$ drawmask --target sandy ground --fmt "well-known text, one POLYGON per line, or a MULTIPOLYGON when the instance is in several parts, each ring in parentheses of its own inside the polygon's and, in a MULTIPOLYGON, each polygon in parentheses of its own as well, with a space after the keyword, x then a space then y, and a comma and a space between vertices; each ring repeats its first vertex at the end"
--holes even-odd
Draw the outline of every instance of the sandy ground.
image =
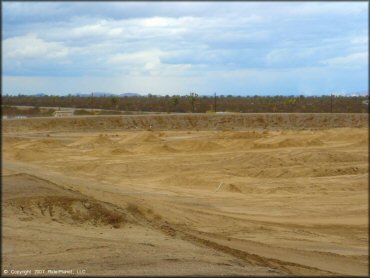
MULTIPOLYGON (((208 129, 198 123, 191 129, 163 128, 159 130, 110 129, 105 125, 99 128, 81 129, 67 125, 65 119, 61 119, 62 129, 53 118, 54 128, 29 120, 7 121, 2 135, 3 229, 2 270, 71 269, 75 272, 83 270, 89 275, 358 275, 366 276, 368 272, 368 128, 363 127, 365 119, 347 121, 346 127, 335 127, 336 120, 328 118, 328 128, 317 123, 313 128, 288 129, 277 120, 272 128, 252 128, 231 128, 229 123, 218 129, 208 129)), ((176 122, 175 116, 168 121, 172 124, 176 122)))

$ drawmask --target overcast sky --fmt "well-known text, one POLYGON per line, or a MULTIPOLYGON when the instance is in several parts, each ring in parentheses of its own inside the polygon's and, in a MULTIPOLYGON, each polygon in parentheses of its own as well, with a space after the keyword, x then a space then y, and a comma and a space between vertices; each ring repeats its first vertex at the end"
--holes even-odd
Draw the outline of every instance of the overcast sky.
POLYGON ((122 93, 129 92, 163 94, 186 94, 192 91, 202 94, 220 93, 229 94, 327 94, 333 92, 352 92, 368 90, 368 2, 306 2, 302 3, 288 2, 197 2, 107 2, 64 2, 3 2, 3 36, 2 41, 3 93, 32 93, 65 94, 79 92, 103 92, 122 93))

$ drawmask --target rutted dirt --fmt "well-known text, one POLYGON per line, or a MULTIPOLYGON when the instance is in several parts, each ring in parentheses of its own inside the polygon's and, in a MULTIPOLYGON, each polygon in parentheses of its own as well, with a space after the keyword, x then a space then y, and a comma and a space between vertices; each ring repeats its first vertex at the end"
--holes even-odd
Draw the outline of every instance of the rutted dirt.
POLYGON ((3 241, 3 267, 24 268, 36 265, 42 267, 85 268, 89 274, 154 275, 368 275, 368 129, 363 126, 365 122, 361 115, 348 115, 342 124, 338 115, 314 115, 305 123, 306 116, 262 114, 246 116, 232 115, 211 119, 207 116, 195 115, 189 120, 183 116, 157 116, 82 118, 7 121, 3 135, 3 241), (129 122, 143 129, 150 124, 152 130, 133 130, 124 127, 129 122), (156 122, 161 122, 163 128, 156 127, 156 122), (292 123, 292 129, 283 128, 292 123), (75 125, 80 125, 80 130, 75 130, 75 125), (256 127, 262 124, 266 129, 256 127), (42 244, 46 239, 50 244, 42 244))

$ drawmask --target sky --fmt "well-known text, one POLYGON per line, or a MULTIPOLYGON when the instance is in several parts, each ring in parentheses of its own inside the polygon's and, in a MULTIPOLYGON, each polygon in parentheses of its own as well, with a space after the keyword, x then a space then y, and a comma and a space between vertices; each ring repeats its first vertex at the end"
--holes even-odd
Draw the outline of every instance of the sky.
POLYGON ((32 94, 36 93, 57 94, 96 92, 155 94, 187 94, 191 92, 204 94, 263 95, 280 95, 289 94, 318 95, 334 93, 348 93, 368 90, 368 2, 160 2, 2 2, 2 64, 3 94, 32 94))

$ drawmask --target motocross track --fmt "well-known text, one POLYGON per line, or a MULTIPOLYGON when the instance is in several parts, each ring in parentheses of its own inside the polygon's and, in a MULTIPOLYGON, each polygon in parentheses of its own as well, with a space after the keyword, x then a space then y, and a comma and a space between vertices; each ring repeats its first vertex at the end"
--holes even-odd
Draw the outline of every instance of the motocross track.
POLYGON ((236 114, 232 115, 164 115, 50 118, 3 120, 2 145, 2 207, 3 211, 2 270, 41 269, 62 269, 85 270, 88 275, 257 275, 265 276, 282 275, 368 275, 368 114, 236 114))

